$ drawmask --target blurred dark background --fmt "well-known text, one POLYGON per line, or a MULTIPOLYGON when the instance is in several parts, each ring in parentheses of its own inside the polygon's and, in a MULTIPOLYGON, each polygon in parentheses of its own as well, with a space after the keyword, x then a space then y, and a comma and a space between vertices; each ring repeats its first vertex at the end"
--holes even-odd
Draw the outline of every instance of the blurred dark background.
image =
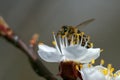
MULTIPOLYGON (((92 23, 86 27, 81 29, 83 31, 87 34, 91 36, 91 39, 94 44, 95 47, 99 47, 104 49, 104 53, 101 53, 101 57, 98 59, 96 64, 99 64, 100 59, 105 59, 105 66, 109 63, 113 64, 113 65, 116 69, 114 70, 120 69, 120 45, 119 40, 120 42, 120 35, 119 37, 120 31, 120 0, 0 0, 0 15, 4 17, 4 18, 12 29, 13 29, 27 44, 30 38, 31 38, 32 34, 37 33, 40 35, 40 41, 41 41, 49 45, 51 45, 52 37, 52 32, 55 31, 55 32, 63 25, 71 25, 75 26, 81 22, 91 18, 95 18, 96 20, 92 23)), ((36 75, 32 69, 25 54, 24 54, 13 46, 4 40, 4 39, 0 38, 0 80, 44 80, 44 79, 36 75)), ((50 71, 56 75, 58 71, 58 64, 56 63, 47 63, 43 61, 42 61, 50 71)))

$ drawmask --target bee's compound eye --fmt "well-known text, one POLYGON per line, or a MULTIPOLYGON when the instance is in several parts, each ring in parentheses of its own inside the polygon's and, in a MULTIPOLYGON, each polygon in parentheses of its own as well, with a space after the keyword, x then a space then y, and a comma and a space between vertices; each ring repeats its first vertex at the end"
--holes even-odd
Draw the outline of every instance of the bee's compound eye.
POLYGON ((78 29, 77 33, 81 33, 80 29, 79 31, 78 29))
POLYGON ((68 27, 66 26, 61 27, 63 28, 64 32, 67 32, 68 31, 68 27))

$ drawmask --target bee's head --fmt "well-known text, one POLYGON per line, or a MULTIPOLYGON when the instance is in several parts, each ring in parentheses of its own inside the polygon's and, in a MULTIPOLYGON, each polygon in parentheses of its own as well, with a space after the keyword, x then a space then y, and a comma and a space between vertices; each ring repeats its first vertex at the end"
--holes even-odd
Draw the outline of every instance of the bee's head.
POLYGON ((67 26, 62 26, 62 30, 63 32, 67 32, 69 29, 69 27, 67 26))
POLYGON ((65 35, 66 31, 67 33, 69 29, 69 26, 62 26, 62 28, 60 30, 61 35, 65 35))

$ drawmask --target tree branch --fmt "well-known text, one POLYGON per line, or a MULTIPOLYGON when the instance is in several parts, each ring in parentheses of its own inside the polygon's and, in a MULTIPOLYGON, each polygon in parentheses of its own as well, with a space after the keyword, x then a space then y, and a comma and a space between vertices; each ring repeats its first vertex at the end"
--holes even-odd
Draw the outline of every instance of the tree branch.
POLYGON ((4 38, 10 43, 14 46, 18 48, 25 53, 28 57, 32 67, 36 73, 40 76, 45 78, 47 80, 57 80, 53 75, 43 64, 40 60, 41 59, 38 59, 37 53, 33 50, 34 49, 29 46, 24 43, 26 42, 24 42, 15 34, 13 30, 9 28, 7 24, 3 19, 4 18, 0 17, 0 35, 4 38))

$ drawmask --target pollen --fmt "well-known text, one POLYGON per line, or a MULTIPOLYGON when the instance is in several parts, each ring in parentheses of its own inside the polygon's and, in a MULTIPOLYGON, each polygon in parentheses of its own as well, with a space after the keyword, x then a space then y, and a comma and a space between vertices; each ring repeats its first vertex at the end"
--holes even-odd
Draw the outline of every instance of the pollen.
POLYGON ((103 52, 105 50, 101 49, 100 48, 100 52, 103 52))
POLYGON ((90 43, 90 47, 93 47, 93 43, 90 43))
POLYGON ((77 65, 75 66, 76 70, 79 70, 79 66, 77 65))
POLYGON ((39 42, 39 45, 43 45, 45 43, 39 42))
POLYGON ((89 68, 93 65, 90 64, 88 64, 88 68, 89 68))
POLYGON ((105 63, 103 59, 101 59, 100 65, 104 65, 104 63, 105 63))
POLYGON ((110 73, 113 73, 114 69, 115 68, 111 68, 110 71, 110 73))
POLYGON ((95 64, 95 59, 92 59, 91 64, 95 64))
POLYGON ((55 40, 54 42, 53 40, 52 43, 55 47, 56 43, 55 40))
POLYGON ((112 64, 108 64, 107 68, 110 70, 112 68, 112 64))
POLYGON ((80 63, 80 69, 84 68, 83 67, 82 63, 81 65, 80 63))
POLYGON ((107 69, 103 69, 102 72, 105 76, 106 75, 108 74, 108 70, 107 69))

